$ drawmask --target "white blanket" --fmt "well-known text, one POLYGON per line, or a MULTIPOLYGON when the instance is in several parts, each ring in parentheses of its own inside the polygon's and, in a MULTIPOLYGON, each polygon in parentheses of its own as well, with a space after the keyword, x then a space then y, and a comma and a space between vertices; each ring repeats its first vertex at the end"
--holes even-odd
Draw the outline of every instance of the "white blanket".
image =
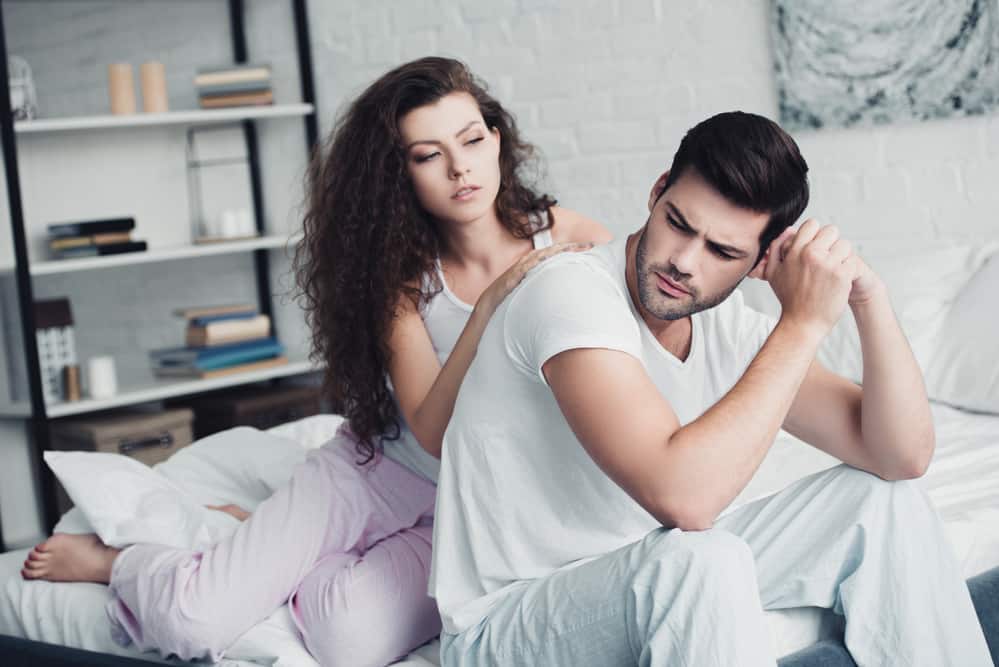
MULTIPOLYGON (((967 578, 999 564, 999 417, 969 414, 941 406, 933 406, 938 438, 937 452, 928 474, 921 480, 941 514, 967 578)), ((204 440, 192 446, 194 455, 178 456, 158 469, 197 504, 233 502, 252 509, 288 476, 307 449, 321 445, 341 422, 338 417, 322 416, 279 427, 269 432, 281 438, 260 439, 248 448, 246 438, 215 438, 206 448, 204 440)), ((137 655, 135 650, 112 643, 104 606, 108 598, 107 587, 91 584, 58 584, 22 581, 19 572, 26 550, 0 555, 0 633, 122 655, 137 655)), ((296 667, 316 667, 316 663, 304 649, 285 606, 246 633, 228 654, 230 664, 263 664, 296 667)), ((775 493, 801 477, 834 465, 834 460, 782 433, 750 484, 733 505, 775 493)), ((829 612, 810 608, 767 613, 779 655, 790 653, 835 633, 838 624, 829 612)), ((436 641, 413 652, 400 665, 427 667, 438 664, 436 641)), ((91 528, 71 511, 58 526, 67 532, 80 532, 91 528)), ((155 654, 141 654, 146 659, 156 659, 155 654)))

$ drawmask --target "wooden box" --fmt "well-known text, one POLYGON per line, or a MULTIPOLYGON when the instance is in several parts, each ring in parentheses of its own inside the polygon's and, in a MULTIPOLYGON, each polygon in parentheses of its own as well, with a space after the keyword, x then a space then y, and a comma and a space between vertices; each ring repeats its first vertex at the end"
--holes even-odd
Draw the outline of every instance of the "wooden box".
POLYGON ((241 388, 185 401, 185 405, 192 407, 195 414, 195 437, 201 438, 219 431, 238 426, 249 426, 264 430, 285 423, 321 413, 319 387, 291 385, 241 388))
MULTIPOLYGON (((134 412, 114 413, 96 417, 64 419, 51 423, 51 441, 53 449, 63 451, 91 451, 124 454, 150 466, 165 460, 175 452, 193 442, 193 412, 185 407, 155 412, 134 412)), ((59 510, 64 513, 72 504, 60 486, 57 493, 59 510)))

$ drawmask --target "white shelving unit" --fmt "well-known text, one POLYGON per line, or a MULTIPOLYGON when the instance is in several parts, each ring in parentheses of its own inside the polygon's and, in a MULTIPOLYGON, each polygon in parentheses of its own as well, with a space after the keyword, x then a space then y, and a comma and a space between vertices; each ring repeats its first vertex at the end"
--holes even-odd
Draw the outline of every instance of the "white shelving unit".
POLYGON ((152 379, 149 384, 132 387, 125 387, 115 396, 105 399, 86 399, 78 401, 47 404, 47 414, 51 419, 127 406, 245 384, 301 374, 320 370, 307 360, 296 360, 282 366, 254 372, 247 372, 211 379, 152 379))
MULTIPOLYGON (((41 387, 39 352, 34 328, 35 278, 39 277, 239 253, 245 253, 252 262, 259 310, 273 315, 270 276, 275 251, 293 247, 301 236, 273 232, 264 221, 264 192, 257 128, 270 119, 301 119, 307 156, 319 142, 306 0, 291 0, 300 96, 282 91, 282 96, 302 100, 294 103, 217 109, 191 109, 154 113, 54 118, 16 122, 9 108, 0 106, 0 116, 12 252, 3 247, 0 271, 16 288, 22 351, 13 351, 26 359, 28 401, 18 392, 19 402, 0 405, 0 418, 27 420, 37 470, 41 472, 45 522, 50 529, 57 519, 53 479, 46 471, 42 454, 51 445, 50 420, 197 394, 214 390, 321 371, 300 354, 281 366, 209 379, 186 378, 156 378, 152 371, 139 373, 119 384, 119 393, 108 399, 86 399, 70 402, 46 402, 41 387), (26 224, 18 151, 35 152, 28 160, 36 160, 33 184, 43 193, 56 193, 62 203, 91 202, 92 194, 77 178, 90 176, 88 168, 45 169, 45 161, 71 155, 75 144, 98 151, 121 144, 151 140, 142 146, 178 145, 175 137, 198 126, 235 125, 243 132, 256 238, 177 246, 187 241, 184 235, 166 235, 161 243, 144 252, 53 261, 32 261, 31 240, 26 224), (61 192, 58 181, 72 178, 77 187, 61 192), (114 132, 127 129, 112 140, 107 136, 94 137, 87 134, 114 132), (136 131, 166 127, 167 131, 136 131), (52 175, 52 184, 40 176, 52 175)), ((244 0, 228 0, 233 63, 248 63, 244 0)), ((7 54, 0 49, 0 75, 8 71, 7 54)), ((120 166, 109 178, 130 176, 126 168, 120 166)), ((174 213, 168 208, 160 223, 171 224, 174 213)), ((172 150, 152 156, 143 154, 151 161, 173 154, 172 150)), ((105 276, 88 274, 80 280, 99 281, 105 276)), ((0 36, 6 32, 0 11, 0 36)), ((5 550, 0 529, 0 552, 5 550)), ((211 289, 206 289, 205 298, 210 302, 211 289)), ((37 218, 48 217, 36 209, 37 218)))
POLYGON ((211 110, 195 110, 173 111, 161 113, 140 113, 125 115, 111 115, 57 118, 15 122, 14 129, 17 134, 26 134, 60 132, 87 130, 105 130, 134 127, 172 125, 208 125, 243 120, 305 116, 314 113, 314 106, 310 104, 286 104, 281 105, 211 110))
POLYGON ((177 260, 254 251, 261 249, 277 249, 292 248, 301 237, 300 233, 290 237, 273 235, 259 238, 207 244, 182 246, 115 255, 39 262, 30 265, 30 273, 34 276, 48 275, 177 260))

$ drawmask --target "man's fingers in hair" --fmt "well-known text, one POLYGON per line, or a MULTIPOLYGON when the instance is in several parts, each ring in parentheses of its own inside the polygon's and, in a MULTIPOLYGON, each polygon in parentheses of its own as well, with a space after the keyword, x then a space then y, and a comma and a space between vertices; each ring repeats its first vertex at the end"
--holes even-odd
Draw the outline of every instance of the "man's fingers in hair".
POLYGON ((849 240, 843 239, 839 239, 829 248, 830 259, 837 263, 842 263, 849 259, 853 254, 853 247, 849 240))
POLYGON ((839 240, 840 234, 838 227, 834 225, 827 225, 820 228, 816 234, 810 245, 817 250, 823 250, 828 252, 834 243, 839 240))
POLYGON ((800 254, 804 247, 813 240, 820 228, 818 221, 814 219, 808 219, 798 229, 785 256, 800 254))

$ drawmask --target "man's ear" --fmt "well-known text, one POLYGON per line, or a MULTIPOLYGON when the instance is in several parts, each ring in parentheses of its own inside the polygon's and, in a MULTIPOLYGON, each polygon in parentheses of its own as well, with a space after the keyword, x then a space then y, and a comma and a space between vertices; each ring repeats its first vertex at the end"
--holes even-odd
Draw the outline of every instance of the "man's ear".
POLYGON ((761 280, 765 280, 765 274, 766 268, 769 258, 769 250, 759 261, 753 269, 748 273, 748 277, 761 280))
POLYGON ((671 171, 667 170, 658 178, 651 191, 648 206, 650 213, 653 209, 656 202, 663 193, 665 189, 667 180, 671 171))

